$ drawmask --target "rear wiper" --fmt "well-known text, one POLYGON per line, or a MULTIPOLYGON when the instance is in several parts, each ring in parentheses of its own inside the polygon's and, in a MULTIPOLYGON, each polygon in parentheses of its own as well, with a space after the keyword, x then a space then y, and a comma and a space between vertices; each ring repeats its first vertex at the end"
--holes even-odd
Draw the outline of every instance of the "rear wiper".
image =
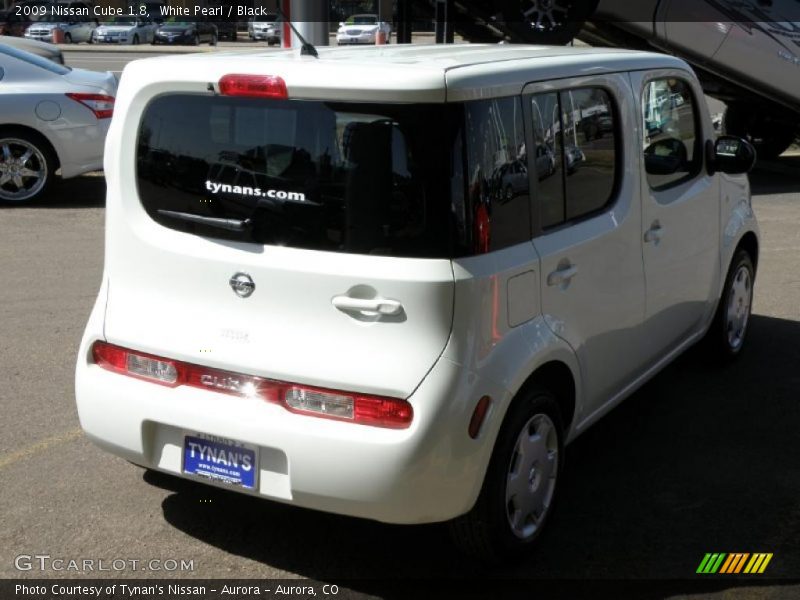
POLYGON ((209 217, 188 213, 159 209, 158 213, 171 218, 190 222, 235 232, 241 232, 250 228, 252 222, 250 218, 242 220, 209 217))

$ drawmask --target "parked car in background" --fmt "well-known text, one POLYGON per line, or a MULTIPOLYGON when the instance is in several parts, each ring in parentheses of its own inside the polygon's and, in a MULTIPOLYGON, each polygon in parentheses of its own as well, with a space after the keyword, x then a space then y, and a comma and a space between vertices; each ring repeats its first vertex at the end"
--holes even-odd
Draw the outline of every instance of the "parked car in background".
POLYGON ((274 14, 254 17, 248 24, 248 37, 252 40, 263 40, 267 41, 268 45, 280 44, 282 33, 282 25, 278 20, 278 15, 274 14))
POLYGON ((353 15, 344 22, 340 22, 336 37, 338 45, 365 44, 375 44, 379 32, 383 33, 385 43, 390 43, 391 27, 389 23, 383 21, 379 21, 378 16, 374 14, 361 14, 357 15, 353 15))
POLYGON ((27 38, 51 43, 55 41, 54 32, 57 28, 64 32, 64 43, 72 43, 91 42, 94 30, 98 25, 98 21, 87 18, 83 18, 72 20, 65 20, 65 17, 50 13, 45 19, 31 24, 25 31, 24 36, 27 38))
POLYGON ((61 65, 64 64, 63 54, 57 46, 48 43, 35 40, 17 37, 5 36, 0 38, 0 44, 2 44, 40 56, 61 65))
POLYGON ((177 20, 173 21, 167 20, 157 28, 152 44, 193 45, 198 45, 201 43, 208 43, 211 45, 216 45, 218 40, 218 34, 217 27, 212 23, 208 21, 185 22, 177 20))
POLYGON ((68 178, 103 168, 103 152, 105 139, 113 111, 118 82, 113 74, 65 67, 34 54, 0 43, 0 201, 18 203, 34 200, 43 194, 54 180, 59 169, 61 178, 68 178))
POLYGON ((113 17, 111 21, 103 23, 93 31, 93 42, 101 44, 124 44, 137 45, 141 43, 151 43, 154 39, 157 26, 153 21, 140 19, 135 17, 125 16, 113 17))

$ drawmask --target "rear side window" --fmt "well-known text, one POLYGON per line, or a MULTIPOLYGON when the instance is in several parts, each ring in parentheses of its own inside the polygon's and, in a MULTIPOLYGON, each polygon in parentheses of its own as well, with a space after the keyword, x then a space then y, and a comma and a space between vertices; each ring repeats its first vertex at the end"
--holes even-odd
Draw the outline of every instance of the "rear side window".
POLYGON ((545 229, 588 217, 601 211, 613 201, 618 175, 619 153, 617 116, 611 97, 607 91, 595 87, 567 90, 557 93, 540 94, 531 97, 534 141, 537 153, 535 165, 539 182, 535 200, 539 208, 541 225, 545 229))
POLYGON ((452 251, 453 211, 451 184, 456 166, 454 145, 460 142, 458 109, 447 105, 395 105, 338 103, 292 100, 271 100, 183 94, 159 96, 147 106, 140 128, 137 151, 137 178, 140 200, 151 218, 166 227, 210 237, 326 251, 431 258, 448 257, 452 251))
POLYGON ((473 225, 473 249, 479 253, 500 249, 531 240, 530 217, 530 188, 523 111, 520 97, 510 97, 467 103, 465 113, 468 185, 467 190, 467 205, 473 225))

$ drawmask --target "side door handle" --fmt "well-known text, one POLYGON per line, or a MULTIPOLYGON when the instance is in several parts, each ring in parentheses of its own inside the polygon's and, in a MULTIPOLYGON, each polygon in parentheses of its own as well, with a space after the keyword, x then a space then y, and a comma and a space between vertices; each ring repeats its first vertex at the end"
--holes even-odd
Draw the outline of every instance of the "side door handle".
POLYGON ((653 243, 657 244, 660 242, 663 235, 663 229, 658 221, 656 221, 651 225, 650 229, 646 231, 644 235, 644 239, 645 243, 653 243))
POLYGON ((375 315, 385 315, 389 316, 399 314, 403 309, 402 303, 395 300, 383 298, 363 299, 343 295, 334 297, 331 301, 334 307, 344 312, 354 312, 371 313, 375 315))
POLYGON ((574 265, 570 265, 568 266, 562 267, 548 274, 547 279, 547 286, 557 286, 566 284, 578 274, 578 268, 574 265))

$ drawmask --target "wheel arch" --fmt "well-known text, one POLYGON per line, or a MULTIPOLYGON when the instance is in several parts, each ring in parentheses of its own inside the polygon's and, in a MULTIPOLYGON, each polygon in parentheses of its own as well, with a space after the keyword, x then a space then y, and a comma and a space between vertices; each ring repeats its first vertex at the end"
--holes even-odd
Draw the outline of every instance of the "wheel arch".
POLYGON ((37 140, 44 145, 45 149, 49 152, 54 160, 54 171, 61 167, 61 163, 59 155, 50 139, 40 131, 32 127, 25 125, 13 123, 4 123, 0 122, 0 136, 12 134, 16 132, 18 134, 28 135, 37 140))
POLYGON ((571 367, 565 362, 559 359, 554 359, 546 362, 537 367, 527 378, 514 396, 506 409, 503 420, 510 411, 512 406, 523 398, 530 389, 540 387, 550 391, 556 398, 561 414, 563 429, 566 434, 574 423, 577 403, 576 398, 577 388, 576 377, 571 367))
POLYGON ((739 250, 745 250, 749 254, 752 261, 754 270, 757 271, 759 254, 759 241, 754 231, 747 231, 740 239, 735 248, 733 255, 735 256, 739 250))

